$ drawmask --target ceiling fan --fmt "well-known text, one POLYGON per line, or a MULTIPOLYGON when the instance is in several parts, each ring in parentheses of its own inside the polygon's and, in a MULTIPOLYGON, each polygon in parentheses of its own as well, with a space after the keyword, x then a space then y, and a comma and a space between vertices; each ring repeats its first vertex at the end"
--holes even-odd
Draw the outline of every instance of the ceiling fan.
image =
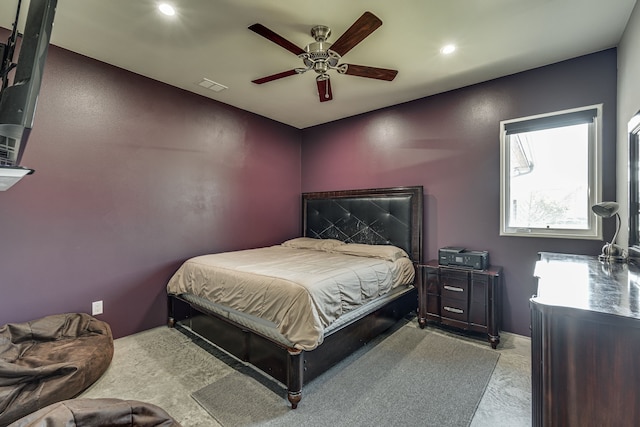
POLYGON ((251 82, 261 84, 312 70, 317 73, 316 79, 320 103, 333 99, 330 81, 329 70, 336 70, 338 73, 368 78, 390 81, 394 79, 398 71, 396 70, 349 64, 339 64, 340 59, 348 52, 382 25, 382 21, 370 12, 366 12, 333 43, 326 42, 332 32, 329 27, 322 25, 313 26, 310 32, 315 41, 309 44, 303 49, 262 25, 257 23, 247 28, 293 53, 303 60, 305 68, 296 68, 257 79, 251 82))

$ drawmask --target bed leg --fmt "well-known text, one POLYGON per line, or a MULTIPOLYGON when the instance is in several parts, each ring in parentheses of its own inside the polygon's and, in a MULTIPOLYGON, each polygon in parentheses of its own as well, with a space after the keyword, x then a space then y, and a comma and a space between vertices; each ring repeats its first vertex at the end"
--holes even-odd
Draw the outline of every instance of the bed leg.
POLYGON ((288 387, 287 395, 288 399, 291 404, 292 409, 296 409, 302 397, 303 373, 304 358, 302 350, 292 349, 288 349, 287 372, 287 389, 288 387))
POLYGON ((291 404, 292 409, 296 409, 301 399, 301 392, 294 392, 288 391, 288 393, 287 397, 289 401, 291 404))
POLYGON ((183 301, 172 295, 169 295, 167 302, 168 308, 168 313, 167 326, 171 328, 175 327, 176 323, 192 318, 192 311, 191 306, 187 303, 183 301))
POLYGON ((167 298, 168 318, 167 322, 167 326, 170 328, 174 328, 175 326, 176 320, 174 316, 175 308, 174 310, 175 300, 171 295, 168 295, 167 298))

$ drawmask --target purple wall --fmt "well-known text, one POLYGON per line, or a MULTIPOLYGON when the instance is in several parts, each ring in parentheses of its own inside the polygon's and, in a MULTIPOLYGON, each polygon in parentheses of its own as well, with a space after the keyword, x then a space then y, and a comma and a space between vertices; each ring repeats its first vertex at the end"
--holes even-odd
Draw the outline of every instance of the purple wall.
POLYGON ((50 47, 34 127, 21 163, 37 171, 0 196, 0 269, 1 275, 0 324, 27 321, 56 312, 91 312, 91 301, 104 300, 104 314, 97 317, 110 323, 116 338, 167 323, 165 283, 184 259, 201 253, 269 245, 300 234, 300 151, 301 131, 261 117, 55 47, 50 47))
MULTIPOLYGON (((439 247, 451 245, 490 250, 492 263, 505 267, 504 330, 529 335, 528 299, 534 291, 533 267, 538 251, 597 254, 603 242, 596 241, 499 237, 499 120, 604 102, 604 199, 615 198, 616 50, 609 50, 301 131, 52 46, 49 52, 34 128, 21 163, 37 171, 0 196, 0 222, 3 226, 0 242, 0 323, 20 322, 59 312, 89 312, 93 300, 104 300, 105 314, 98 317, 110 323, 116 338, 166 323, 165 283, 183 260, 197 254, 273 244, 299 234, 299 193, 305 191, 416 185, 425 186, 425 258, 435 258, 439 247)), ((613 235, 613 223, 605 223, 605 235, 613 235)), ((9 34, 0 28, 0 38, 9 34)))
MULTIPOLYGON (((508 237, 499 237, 499 206, 500 164, 499 121, 593 104, 603 103, 603 200, 615 200, 616 90, 616 49, 611 49, 571 60, 354 117, 303 130, 302 159, 302 191, 314 191, 413 185, 423 185, 425 190, 425 259, 437 258, 437 249, 444 246, 461 246, 477 250, 489 250, 492 264, 504 266, 503 330, 529 336, 529 311, 528 300, 534 292, 533 269, 539 250, 583 254, 599 254, 602 241, 508 237)), ((613 221, 605 222, 605 236, 613 235, 613 221)))

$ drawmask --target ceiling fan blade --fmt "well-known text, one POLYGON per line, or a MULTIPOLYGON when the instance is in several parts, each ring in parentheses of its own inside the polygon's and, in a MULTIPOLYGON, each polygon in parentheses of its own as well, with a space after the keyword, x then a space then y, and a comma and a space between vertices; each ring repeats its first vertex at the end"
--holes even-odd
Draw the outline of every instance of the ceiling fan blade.
POLYGON ((257 23, 247 27, 252 31, 275 43, 288 50, 294 54, 299 55, 306 52, 304 50, 261 24, 257 23))
POLYGON ((330 49, 342 56, 344 55, 378 28, 382 25, 382 21, 370 12, 367 11, 344 33, 332 45, 330 49))
POLYGON ((331 86, 329 77, 323 78, 320 75, 317 79, 316 77, 318 93, 320 102, 324 102, 329 101, 333 99, 332 94, 331 86))
POLYGON ((388 69, 365 66, 350 64, 346 64, 347 68, 344 74, 362 77, 382 80, 391 81, 395 78, 398 72, 397 70, 388 69))
POLYGON ((298 73, 295 69, 291 69, 293 70, 290 70, 278 73, 258 79, 254 80, 252 80, 253 83, 260 84, 266 83, 271 81, 290 76, 298 74, 298 73))

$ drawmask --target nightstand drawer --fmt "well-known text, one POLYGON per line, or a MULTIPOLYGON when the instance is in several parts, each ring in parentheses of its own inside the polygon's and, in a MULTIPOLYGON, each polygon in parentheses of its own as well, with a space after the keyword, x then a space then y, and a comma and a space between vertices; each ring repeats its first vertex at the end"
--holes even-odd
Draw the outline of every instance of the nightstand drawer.
POLYGON ((469 272, 463 271, 441 271, 441 278, 442 284, 448 284, 452 286, 468 287, 469 272))
POLYGON ((466 304, 461 304, 460 300, 446 298, 442 297, 441 310, 441 316, 444 318, 448 318, 457 320, 463 322, 467 322, 468 314, 466 304))
POLYGON ((468 301, 469 285, 468 274, 465 272, 453 272, 449 273, 441 273, 441 296, 444 298, 456 299, 462 301, 468 301))

